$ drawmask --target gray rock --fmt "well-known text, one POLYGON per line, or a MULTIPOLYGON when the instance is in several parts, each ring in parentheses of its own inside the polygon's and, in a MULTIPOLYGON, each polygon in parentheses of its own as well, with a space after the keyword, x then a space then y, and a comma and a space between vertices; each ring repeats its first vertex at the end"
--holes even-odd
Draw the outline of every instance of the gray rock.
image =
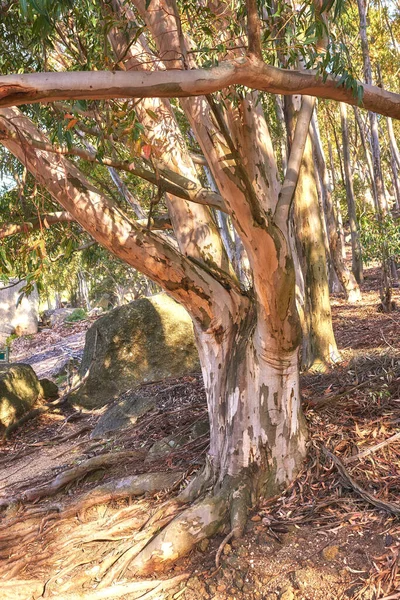
POLYGON ((205 434, 209 431, 209 422, 208 421, 200 421, 196 423, 185 433, 171 436, 168 436, 157 441, 152 445, 146 458, 145 463, 151 462, 157 458, 163 457, 187 443, 205 434))
POLYGON ((48 399, 55 398, 58 396, 59 392, 58 386, 53 382, 47 378, 39 379, 39 383, 42 397, 47 400, 48 399))
POLYGON ((146 458, 145 463, 151 462, 157 458, 163 457, 175 450, 179 448, 186 443, 189 439, 189 435, 181 435, 177 434, 179 435, 165 437, 157 441, 152 445, 146 458))
POLYGON ((134 395, 126 398, 111 406, 101 417, 91 435, 92 438, 101 438, 112 432, 124 429, 135 424, 140 417, 152 410, 155 406, 155 400, 152 398, 147 398, 134 395))
POLYGON ((41 392, 39 381, 34 371, 30 365, 20 364, 6 364, 0 366, 0 429, 7 427, 16 421, 32 408, 40 396, 41 392))
POLYGON ((191 320, 185 309, 163 293, 149 298, 141 299, 115 309, 97 320, 87 332, 85 347, 80 373, 83 377, 90 366, 90 373, 83 387, 71 397, 72 401, 88 408, 99 408, 136 385, 169 377, 177 377, 199 370, 199 360, 191 320))
POLYGON ((55 327, 60 325, 65 322, 66 319, 74 312, 75 308, 65 307, 67 308, 62 308, 53 310, 51 314, 49 316, 49 323, 51 327, 55 327))

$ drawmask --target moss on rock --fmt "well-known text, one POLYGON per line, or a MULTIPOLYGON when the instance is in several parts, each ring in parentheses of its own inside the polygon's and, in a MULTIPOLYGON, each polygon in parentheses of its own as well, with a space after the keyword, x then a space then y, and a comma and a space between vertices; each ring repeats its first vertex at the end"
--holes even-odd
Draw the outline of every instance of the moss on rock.
POLYGON ((141 299, 113 310, 96 321, 86 334, 86 340, 81 369, 82 377, 91 366, 89 376, 83 387, 71 397, 72 401, 88 408, 96 408, 101 407, 127 390, 137 385, 170 377, 178 377, 190 372, 196 371, 200 368, 191 319, 185 309, 165 294, 159 294, 150 298, 141 299))
POLYGON ((38 378, 30 365, 22 364, 6 364, 0 366, 0 428, 8 427, 33 407, 41 394, 41 389, 38 378))

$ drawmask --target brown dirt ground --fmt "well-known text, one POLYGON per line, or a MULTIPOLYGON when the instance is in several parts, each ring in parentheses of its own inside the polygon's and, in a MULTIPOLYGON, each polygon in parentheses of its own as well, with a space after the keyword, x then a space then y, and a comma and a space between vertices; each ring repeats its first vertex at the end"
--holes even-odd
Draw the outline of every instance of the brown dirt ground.
MULTIPOLYGON (((326 447, 343 461, 354 480, 377 499, 396 504, 400 493, 400 440, 358 460, 354 456, 397 433, 400 420, 400 312, 378 313, 377 270, 367 272, 362 305, 349 306, 338 296, 333 298, 332 306, 335 330, 344 361, 325 373, 306 374, 301 377, 304 408, 310 431, 308 458, 303 472, 285 493, 256 507, 251 513, 245 537, 225 544, 218 570, 214 559, 226 532, 208 542, 203 543, 164 577, 187 573, 188 577, 176 588, 148 597, 143 592, 122 596, 127 599, 146 598, 194 600, 317 600, 338 599, 371 600, 400 598, 400 524, 398 518, 367 503, 343 478, 322 450, 326 447)), ((201 465, 207 450, 208 438, 204 435, 149 465, 136 458, 84 478, 57 495, 28 507, 15 502, 2 515, 0 526, 0 576, 5 586, 17 579, 39 582, 36 590, 3 592, 5 598, 22 600, 42 597, 51 598, 66 598, 71 591, 84 595, 95 590, 98 561, 114 552, 120 542, 103 540, 88 544, 62 545, 83 530, 104 531, 109 521, 125 510, 151 514, 178 489, 143 498, 112 501, 63 519, 61 513, 81 495, 101 483, 149 470, 185 471, 185 482, 201 465), (87 574, 94 574, 89 584, 87 574), (71 559, 70 571, 65 571, 71 559)), ((0 500, 51 479, 65 468, 105 452, 149 448, 154 441, 189 428, 194 421, 203 421, 206 415, 205 399, 200 374, 175 380, 167 380, 142 387, 139 392, 156 398, 157 409, 143 417, 135 427, 101 442, 90 439, 90 432, 99 417, 99 413, 78 413, 68 406, 58 414, 46 414, 27 424, 0 448, 0 500)), ((132 580, 128 569, 121 581, 132 580)))

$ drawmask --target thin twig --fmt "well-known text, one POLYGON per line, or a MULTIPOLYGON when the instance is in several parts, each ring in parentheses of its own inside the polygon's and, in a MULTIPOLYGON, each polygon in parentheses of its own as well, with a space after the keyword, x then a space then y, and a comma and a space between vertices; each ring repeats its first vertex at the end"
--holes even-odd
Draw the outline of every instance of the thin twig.
POLYGON ((348 464, 354 462, 371 454, 393 442, 400 439, 400 431, 398 433, 379 443, 361 452, 354 456, 345 459, 343 463, 348 464))

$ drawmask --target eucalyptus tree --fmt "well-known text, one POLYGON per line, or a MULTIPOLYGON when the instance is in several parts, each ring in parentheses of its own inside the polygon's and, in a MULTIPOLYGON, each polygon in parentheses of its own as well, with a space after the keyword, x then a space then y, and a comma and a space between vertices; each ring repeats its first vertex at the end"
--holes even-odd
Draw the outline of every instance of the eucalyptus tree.
MULTIPOLYGON (((82 2, 81 22, 101 22, 105 47, 110 39, 115 55, 107 54, 108 70, 77 71, 79 65, 104 66, 94 34, 86 34, 96 49, 89 53, 84 31, 75 31, 77 42, 65 35, 72 23, 77 4, 34 0, 27 10, 28 17, 51 28, 57 11, 56 36, 45 52, 47 72, 0 76, 0 143, 19 159, 37 181, 96 241, 156 282, 187 309, 193 321, 206 389, 210 424, 210 447, 205 466, 177 499, 190 506, 172 521, 133 559, 132 568, 141 573, 170 563, 229 522, 235 536, 243 533, 248 507, 262 496, 271 496, 290 483, 301 467, 306 451, 306 428, 300 405, 298 356, 301 337, 295 294, 295 274, 290 226, 292 204, 300 172, 316 96, 359 105, 395 118, 400 117, 400 95, 369 85, 361 86, 347 71, 336 43, 320 44, 327 31, 326 12, 328 5, 338 19, 342 2, 307 2, 292 10, 288 3, 279 3, 277 12, 258 11, 254 0, 243 3, 208 2, 202 5, 161 0, 104 3, 101 20, 93 11, 91 3, 82 2), (97 104, 79 105, 68 131, 79 125, 80 111, 95 113, 97 131, 108 123, 102 152, 72 148, 71 140, 56 146, 50 142, 51 122, 40 130, 31 119, 36 116, 31 109, 18 110, 17 105, 52 102, 54 110, 68 100, 107 100, 124 98, 124 103, 106 104, 100 117, 97 104), (146 224, 113 202, 66 154, 141 175, 156 184, 159 192, 151 199, 146 224), (263 105, 263 92, 291 95, 304 94, 293 132, 285 177, 281 180, 263 105), (225 211, 244 245, 252 275, 252 286, 244 286, 233 269, 215 223, 213 210, 225 211), (137 143, 137 155, 133 160, 113 141, 113 130, 118 130, 118 120, 135 111, 144 137, 128 140, 131 147, 137 143), (181 130, 186 130, 195 140, 212 173, 218 192, 205 187, 181 130), (291 24, 285 69, 273 66, 274 52, 267 42, 289 19, 291 24), (174 236, 154 231, 153 208, 165 202, 174 236), (67 53, 80 57, 73 66, 67 53), (299 68, 298 47, 302 54, 299 68)), ((139 129, 131 122, 130 131, 139 129)))

